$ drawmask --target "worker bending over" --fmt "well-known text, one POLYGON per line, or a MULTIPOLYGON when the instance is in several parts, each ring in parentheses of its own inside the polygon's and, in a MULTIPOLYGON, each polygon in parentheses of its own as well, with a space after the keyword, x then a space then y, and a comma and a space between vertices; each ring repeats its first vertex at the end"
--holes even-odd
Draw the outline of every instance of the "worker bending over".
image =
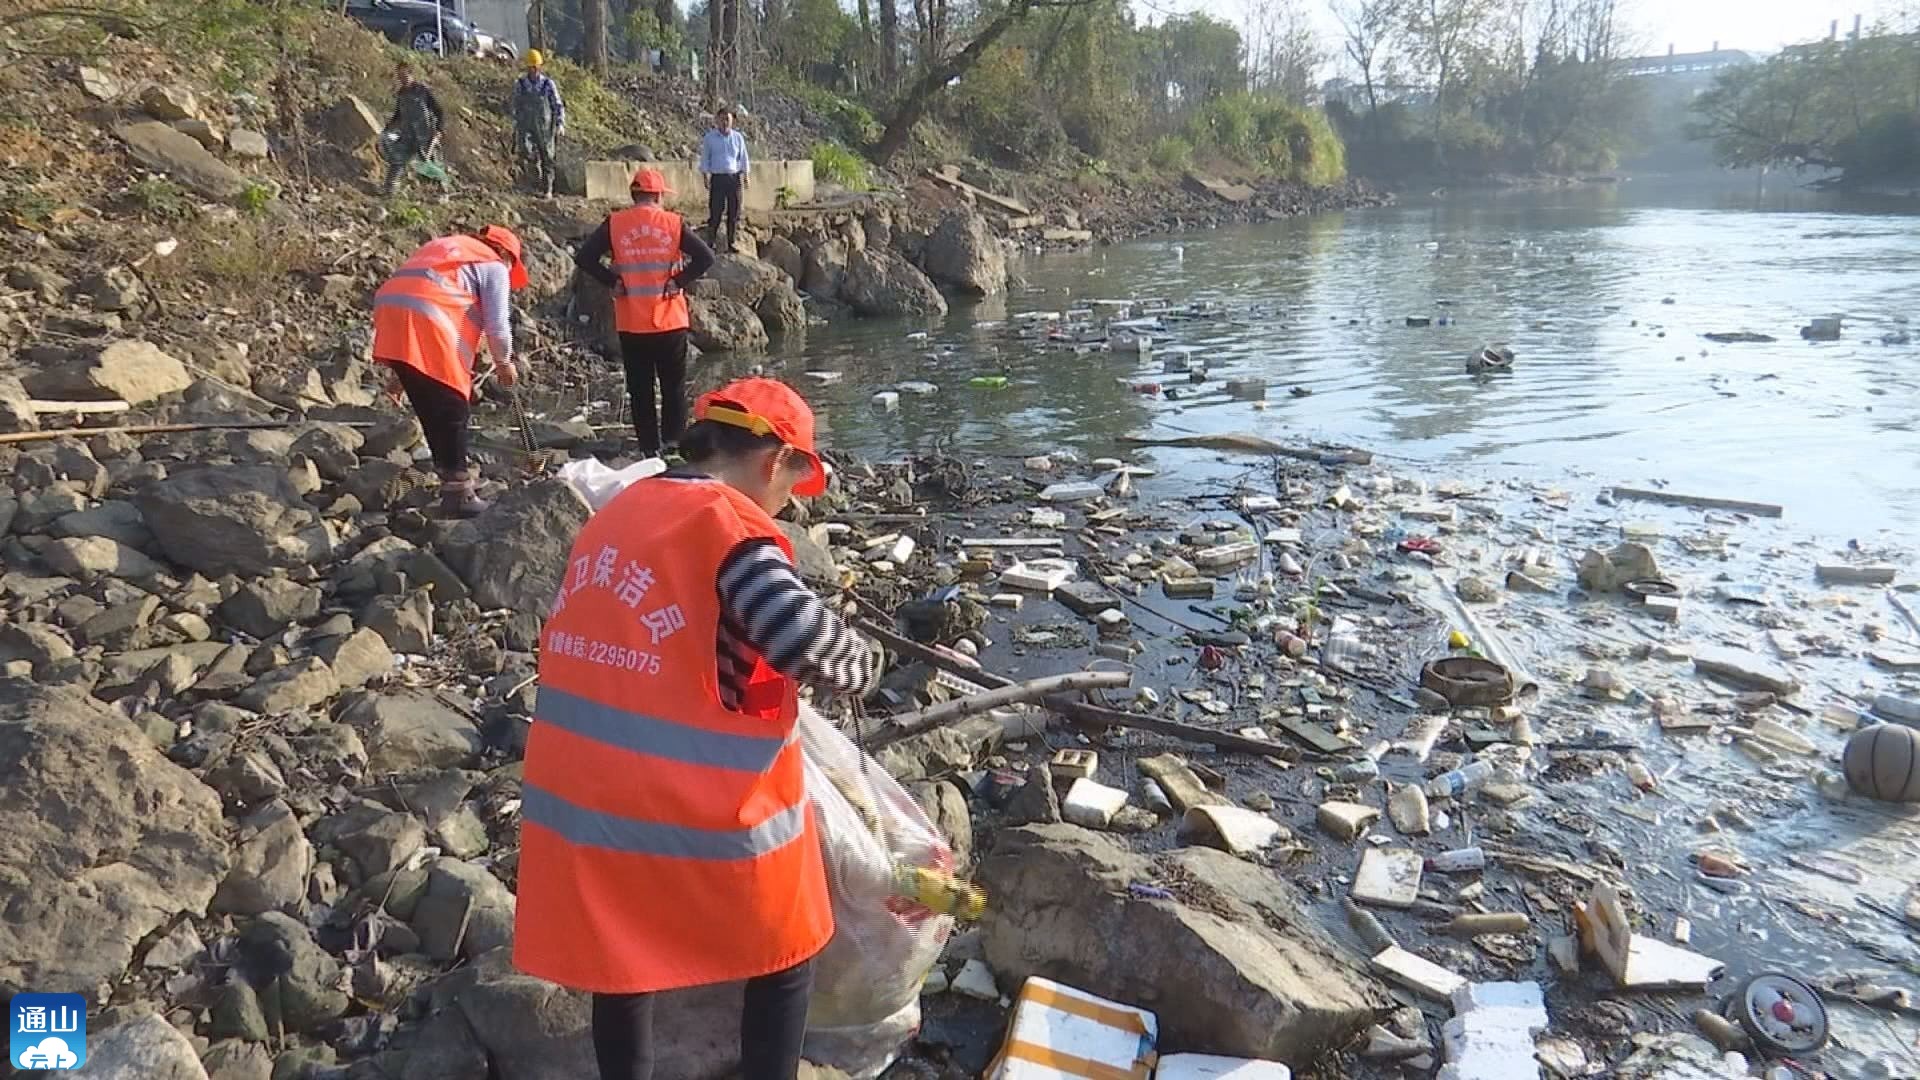
POLYGON ((468 464, 468 426, 474 387, 473 368, 483 342, 491 354, 493 375, 506 387, 517 382, 510 318, 510 291, 527 285, 520 238, 503 226, 489 225, 472 235, 457 234, 430 241, 415 252, 375 293, 373 356, 391 375, 390 394, 407 398, 417 416, 439 476, 443 511, 454 516, 471 517, 485 509, 468 464))
POLYGON ((796 727, 799 683, 863 697, 875 683, 877 660, 869 646, 798 579, 789 543, 771 518, 792 494, 817 495, 827 486, 809 406, 785 383, 755 377, 701 396, 682 446, 688 464, 633 484, 587 521, 575 544, 540 640, 538 695, 525 758, 514 960, 528 974, 592 994, 591 1027, 601 1080, 648 1080, 653 1070, 652 1009, 657 992, 746 979, 741 1045, 744 1080, 794 1080, 805 1030, 814 958, 835 931, 817 827, 805 787, 796 727))
POLYGON ((630 180, 631 207, 613 212, 575 253, 578 268, 614 292, 614 311, 634 425, 641 456, 654 456, 677 445, 686 422, 686 372, 690 316, 685 288, 709 270, 715 261, 712 250, 680 217, 662 206, 662 197, 671 192, 659 170, 642 168, 630 180), (655 404, 656 383, 661 397, 658 411, 655 404))

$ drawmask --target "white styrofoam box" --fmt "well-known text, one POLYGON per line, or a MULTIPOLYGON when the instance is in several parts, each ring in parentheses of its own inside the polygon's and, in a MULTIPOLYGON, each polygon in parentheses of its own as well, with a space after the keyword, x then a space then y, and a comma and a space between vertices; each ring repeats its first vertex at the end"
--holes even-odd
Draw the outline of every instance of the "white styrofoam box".
POLYGON ((1004 1044, 984 1075, 986 1080, 1076 1080, 1080 1074, 1066 1071, 1042 1060, 1047 1053, 1092 1062, 1116 1072, 1147 1080, 1152 1070, 1153 1048, 1157 1039, 1157 1018, 1149 1011, 1120 1004, 1050 980, 1032 977, 1023 985, 1015 1001, 1004 1044))
POLYGON ((1049 592, 1075 577, 1078 571, 1074 564, 1063 559, 1037 559, 1017 563, 1000 574, 1000 582, 1003 586, 1043 592, 1049 592))
POLYGON ((1129 797, 1126 790, 1105 786, 1089 778, 1083 777, 1075 780, 1061 804, 1062 817, 1068 822, 1090 828, 1106 827, 1117 812, 1126 805, 1129 797))
POLYGON ((1291 1080, 1291 1069, 1286 1065, 1278 1062, 1200 1054, 1174 1054, 1161 1058, 1155 1073, 1155 1080, 1291 1080))

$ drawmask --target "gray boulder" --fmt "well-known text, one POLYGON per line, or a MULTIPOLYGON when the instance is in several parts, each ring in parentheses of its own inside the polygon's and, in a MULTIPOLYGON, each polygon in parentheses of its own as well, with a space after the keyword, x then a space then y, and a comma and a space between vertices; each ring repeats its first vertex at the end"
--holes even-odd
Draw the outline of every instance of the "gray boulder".
POLYGON ((166 174, 183 185, 208 198, 224 201, 235 197, 247 186, 245 177, 216 157, 199 141, 163 122, 151 120, 119 126, 114 133, 126 146, 132 159, 143 167, 166 174))
POLYGON ((362 694, 340 711, 339 722, 351 726, 360 736, 366 750, 368 771, 375 777, 429 769, 456 768, 468 764, 482 750, 482 739, 474 722, 423 690, 407 689, 388 695, 362 694))
POLYGON ((315 651, 328 665, 341 688, 360 687, 391 672, 394 662, 393 653, 377 631, 367 628, 362 628, 349 634, 326 640, 315 651))
POLYGON ((805 261, 800 249, 789 239, 783 236, 774 236, 761 245, 760 257, 781 272, 791 284, 798 285, 804 275, 805 261))
POLYGON ((712 269, 689 289, 694 297, 719 297, 731 300, 750 308, 756 306, 767 293, 782 284, 781 271, 771 264, 750 256, 738 254, 724 254, 718 256, 712 269))
POLYGON ((283 469, 268 465, 191 467, 177 471, 142 491, 136 502, 163 553, 173 562, 215 577, 231 573, 263 577, 277 569, 323 564, 333 550, 334 538, 325 522, 302 502, 283 469))
POLYGON ((314 851, 288 804, 276 800, 260 807, 241 823, 234 864, 213 898, 214 911, 251 917, 272 910, 298 912, 305 901, 307 877, 314 863, 314 851))
POLYGON ((229 152, 236 157, 249 159, 264 160, 270 156, 270 146, 267 136, 263 133, 248 129, 236 128, 229 131, 226 136, 226 145, 229 152))
POLYGON ((38 415, 31 407, 31 396, 19 378, 10 374, 0 374, 0 433, 13 433, 39 430, 38 415))
POLYGON ((793 549, 795 565, 804 580, 816 585, 836 587, 840 576, 839 570, 822 536, 817 537, 810 529, 795 522, 777 518, 775 523, 786 537, 793 549))
POLYGON ((443 553, 471 590, 474 600, 484 608, 501 608, 544 616, 552 605, 564 573, 572 543, 591 513, 588 504, 569 484, 556 478, 520 486, 497 500, 479 517, 459 524, 444 546, 443 553))
POLYGON ((106 537, 57 538, 51 541, 42 552, 42 557, 50 568, 59 574, 90 582, 104 576, 132 579, 151 578, 165 573, 165 568, 138 551, 107 538, 106 537))
POLYGON ((199 101, 193 92, 183 87, 150 84, 142 92, 140 102, 142 110, 155 119, 170 122, 182 120, 199 119, 203 114, 199 101))
POLYGON ((215 610, 218 617, 228 625, 257 639, 272 637, 293 623, 312 618, 318 614, 321 601, 321 590, 281 577, 258 579, 244 583, 215 610))
POLYGON ((840 295, 859 314, 868 316, 943 315, 948 311, 947 303, 930 279, 903 256, 893 251, 869 249, 855 253, 850 259, 840 295))
POLYGON ((922 263, 928 275, 938 282, 974 296, 993 295, 1004 291, 1007 283, 1006 249, 977 212, 956 208, 946 212, 927 240, 922 263))
POLYGON ((178 913, 202 914, 230 867, 230 851, 221 823, 219 798, 206 785, 162 756, 132 723, 90 698, 13 679, 0 679, 0 816, 10 823, 0 834, 0 890, 11 897, 0 925, 0 989, 93 993, 125 972, 137 943, 178 913))
POLYGON ((767 329, 753 308, 737 301, 721 297, 696 297, 690 299, 691 342, 702 352, 744 352, 763 351, 769 343, 767 329))
POLYGON ((336 848, 354 860, 361 870, 364 879, 397 869, 425 844, 425 828, 419 820, 409 814, 389 810, 376 804, 364 804, 318 820, 312 830, 312 839, 321 845, 336 848))
POLYGON ((103 537, 130 548, 143 549, 154 540, 137 507, 133 503, 121 500, 109 500, 89 509, 68 514, 54 521, 50 530, 55 536, 72 538, 103 537))
POLYGON ((414 590, 404 595, 383 594, 370 601, 360 620, 364 627, 378 633, 392 652, 424 655, 432 645, 434 631, 433 608, 429 594, 423 590, 414 590))
POLYGON ((815 297, 833 299, 840 295, 848 273, 850 253, 847 243, 839 239, 825 239, 806 249, 803 270, 799 283, 801 289, 815 297))
POLYGON ((89 1080, 208 1080, 208 1076, 190 1039, 159 1015, 149 1014, 115 1026, 89 1041, 85 1065, 69 1074, 89 1080))
POLYGON ((805 333, 808 323, 807 312, 801 297, 792 287, 783 282, 766 293, 755 306, 755 312, 769 336, 785 336, 805 333))
POLYGON ((318 657, 308 657, 270 670, 240 694, 236 702, 240 707, 267 714, 296 712, 323 704, 340 692, 339 683, 326 663, 318 657))
POLYGON ((65 400, 124 400, 136 406, 189 388, 193 383, 183 363, 149 342, 127 338, 26 377, 24 386, 37 397, 65 400))
POLYGON ((354 151, 369 147, 381 134, 383 127, 380 116, 358 97, 346 95, 322 115, 320 128, 334 144, 348 151, 354 151))
POLYGON ((482 866, 452 858, 437 858, 429 871, 426 889, 417 902, 410 924, 420 938, 423 951, 433 959, 444 961, 460 956, 472 959, 512 942, 516 896, 496 877, 482 866))
POLYGON ((290 1032, 313 1033, 344 1014, 350 1004, 339 963, 315 943, 304 923, 278 911, 262 914, 246 927, 239 939, 239 965, 250 983, 258 990, 270 1029, 277 1022, 290 1032))
POLYGON ((1153 855, 1135 853, 1113 838, 1069 825, 1038 825, 1001 832, 977 878, 992 900, 983 927, 986 960, 1009 992, 1030 976, 1043 976, 1157 1012, 1166 1044, 1202 1048, 1209 1053, 1306 1063, 1344 1044, 1369 1024, 1387 999, 1318 925, 1303 897, 1269 870, 1209 848, 1185 848, 1153 855), (1129 883, 1170 879, 1189 883, 1171 900, 1132 897, 1129 883))

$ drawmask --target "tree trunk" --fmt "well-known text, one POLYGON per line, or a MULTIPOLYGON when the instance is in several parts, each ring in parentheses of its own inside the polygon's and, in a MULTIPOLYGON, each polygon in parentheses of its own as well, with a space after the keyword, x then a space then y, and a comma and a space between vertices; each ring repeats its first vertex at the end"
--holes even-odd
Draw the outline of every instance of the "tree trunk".
POLYGON ((952 81, 973 67, 991 46, 1027 13, 1029 4, 1016 0, 1015 4, 1000 13, 965 48, 942 62, 929 57, 929 67, 905 94, 889 122, 873 154, 877 163, 884 165, 905 146, 912 131, 936 96, 952 81))
POLYGON ((717 108, 723 101, 724 83, 723 68, 724 44, 723 11, 725 0, 708 0, 708 45, 706 61, 706 89, 709 106, 717 108))
POLYGON ((547 29, 546 14, 546 0, 532 0, 529 11, 529 40, 532 48, 548 51, 551 47, 547 29))
POLYGON ((608 13, 607 0, 582 0, 582 16, 584 35, 584 64, 597 75, 604 75, 608 65, 608 13))
POLYGON ((882 88, 889 89, 897 85, 899 52, 898 29, 898 0, 879 0, 880 50, 878 72, 882 88))
POLYGON ((724 0, 723 9, 724 59, 727 67, 723 75, 723 91, 728 105, 733 106, 732 97, 738 93, 742 82, 741 78, 742 62, 740 43, 741 0, 724 0))

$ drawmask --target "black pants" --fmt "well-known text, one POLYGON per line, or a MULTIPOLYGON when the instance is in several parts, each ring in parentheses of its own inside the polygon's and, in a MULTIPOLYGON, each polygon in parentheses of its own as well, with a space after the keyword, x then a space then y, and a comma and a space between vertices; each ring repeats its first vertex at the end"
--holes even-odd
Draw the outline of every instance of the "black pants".
MULTIPOLYGON (((741 1029, 742 1079, 747 1080, 794 1080, 799 1066, 813 976, 811 959, 794 967, 746 981, 741 1029)), ((654 994, 593 994, 591 1030, 601 1080, 650 1080, 653 1071, 652 1020, 654 994)))
POLYGON ((725 174, 712 174, 709 185, 710 201, 708 232, 715 246, 720 247, 719 230, 723 212, 726 218, 727 238, 724 250, 731 250, 737 235, 742 202, 742 189, 743 175, 738 173, 725 174))
POLYGON ((677 444, 687 420, 686 373, 689 334, 687 329, 649 334, 620 333, 619 337, 635 430, 643 454, 657 454, 663 447, 677 444), (660 399, 658 410, 655 401, 656 383, 660 399))
POLYGON ((466 396, 407 364, 387 362, 388 366, 395 372, 419 421, 436 468, 444 472, 460 472, 469 468, 468 443, 471 406, 466 396))

